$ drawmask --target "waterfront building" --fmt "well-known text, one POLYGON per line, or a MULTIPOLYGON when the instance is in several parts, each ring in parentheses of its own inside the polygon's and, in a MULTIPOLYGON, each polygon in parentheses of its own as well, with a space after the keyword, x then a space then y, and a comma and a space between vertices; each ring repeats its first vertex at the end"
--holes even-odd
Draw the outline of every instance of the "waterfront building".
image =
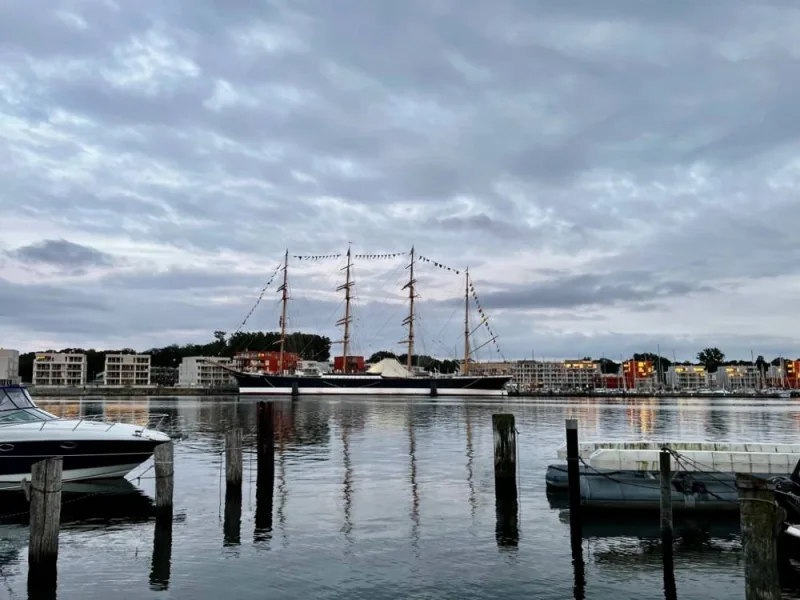
POLYGON ((593 361, 585 360, 569 360, 557 362, 549 362, 529 360, 522 360, 512 364, 510 373, 521 390, 532 390, 536 389, 551 390, 585 389, 594 387, 596 376, 600 374, 599 364, 593 361))
POLYGON ((79 353, 66 353, 45 352, 35 354, 33 365, 33 386, 82 386, 86 384, 87 370, 87 358, 85 354, 79 353))
POLYGON ((779 365, 770 366, 766 374, 767 382, 767 386, 775 388, 779 388, 800 389, 800 361, 782 359, 779 365))
POLYGON ((667 371, 666 383, 669 388, 676 390, 694 390, 708 387, 710 383, 710 376, 705 367, 701 365, 671 365, 667 371))
POLYGON ((105 359, 104 385, 116 387, 146 387, 151 385, 151 356, 147 354, 106 354, 105 359))
POLYGON ((0 385, 15 385, 19 384, 21 380, 19 376, 19 350, 5 349, 0 348, 0 385))
POLYGON ((212 357, 195 356, 183 358, 178 368, 178 385, 188 387, 214 387, 235 384, 235 379, 231 376, 230 371, 224 367, 233 367, 233 360, 229 358, 216 356, 212 357))
POLYGON ((637 360, 631 359, 623 363, 622 368, 624 383, 626 389, 647 391, 656 389, 658 383, 653 361, 645 360, 637 360))
MULTIPOLYGON (((246 372, 277 373, 279 369, 280 356, 280 352, 276 351, 245 351, 234 354, 233 359, 233 365, 235 369, 246 372)), ((283 361, 283 371, 289 371, 294 370, 297 364, 300 359, 299 354, 291 352, 284 352, 283 361)))
POLYGON ((761 375, 758 368, 754 365, 738 365, 736 366, 720 366, 714 375, 716 375, 714 383, 715 387, 730 390, 735 390, 758 389, 761 387, 761 375))

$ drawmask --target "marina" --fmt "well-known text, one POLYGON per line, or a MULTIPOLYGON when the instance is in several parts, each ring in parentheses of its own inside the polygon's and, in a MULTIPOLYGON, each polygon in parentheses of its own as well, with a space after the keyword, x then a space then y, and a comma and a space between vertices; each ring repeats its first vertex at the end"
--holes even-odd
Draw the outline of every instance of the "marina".
MULTIPOLYGON (((596 403, 561 399, 490 402, 473 399, 310 398, 274 401, 274 487, 270 494, 258 475, 258 401, 232 396, 189 399, 129 398, 42 399, 36 404, 54 415, 71 418, 96 415, 133 422, 147 422, 152 414, 167 414, 163 424, 174 440, 174 485, 171 527, 158 520, 156 480, 152 460, 106 490, 103 482, 72 483, 86 488, 70 491, 65 483, 58 561, 57 597, 105 598, 110 586, 121 599, 147 596, 216 598, 235 589, 238 598, 262 597, 265 584, 283 598, 337 597, 346 589, 378 599, 403 598, 420 589, 447 598, 535 596, 545 598, 664 598, 658 511, 631 516, 582 517, 582 574, 575 571, 567 507, 552 503, 544 475, 564 442, 564 419, 577 418, 583 439, 621 442, 676 440, 725 443, 733 439, 777 446, 792 443, 800 433, 800 411, 791 403, 720 405, 715 398, 701 403, 623 401, 596 403), (516 505, 504 495, 498 505, 493 414, 513 414, 516 505), (241 496, 236 494, 235 468, 230 488, 228 465, 236 462, 235 429, 241 430, 241 496), (113 513, 102 500, 105 493, 119 503, 113 513), (86 587, 87 578, 104 581, 103 586, 86 587)), ((737 512, 680 514, 676 498, 674 568, 678 598, 742 598, 745 585, 737 512)), ((26 597, 28 528, 24 516, 2 520, 2 569, 12 597, 26 597)), ((797 592, 795 572, 781 568, 784 593, 797 592)), ((7 505, 20 513, 21 502, 7 505)))

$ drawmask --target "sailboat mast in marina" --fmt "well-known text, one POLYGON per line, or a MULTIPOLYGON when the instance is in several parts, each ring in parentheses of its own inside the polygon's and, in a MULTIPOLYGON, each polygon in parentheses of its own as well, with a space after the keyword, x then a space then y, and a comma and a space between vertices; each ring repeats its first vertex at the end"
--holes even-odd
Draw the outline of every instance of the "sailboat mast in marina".
MULTIPOLYGON (((511 376, 469 376, 469 364, 471 353, 494 339, 471 351, 470 339, 469 296, 472 289, 469 273, 465 273, 464 362, 461 375, 446 375, 415 372, 413 364, 416 310, 416 285, 415 270, 417 255, 412 246, 408 267, 409 277, 402 290, 407 290, 409 311, 402 323, 407 329, 407 338, 400 343, 407 344, 407 357, 405 367, 393 358, 387 358, 372 366, 365 372, 352 372, 350 359, 350 332, 352 321, 352 255, 349 247, 346 256, 345 283, 337 287, 337 291, 344 292, 345 308, 343 317, 336 322, 343 329, 342 346, 342 363, 340 371, 330 374, 289 373, 284 368, 284 356, 286 337, 286 320, 288 297, 288 250, 285 255, 283 267, 283 282, 279 289, 281 293, 281 327, 279 367, 277 373, 234 371, 241 394, 256 395, 319 395, 460 396, 503 396, 511 376)), ((484 315, 478 327, 487 322, 484 315)))

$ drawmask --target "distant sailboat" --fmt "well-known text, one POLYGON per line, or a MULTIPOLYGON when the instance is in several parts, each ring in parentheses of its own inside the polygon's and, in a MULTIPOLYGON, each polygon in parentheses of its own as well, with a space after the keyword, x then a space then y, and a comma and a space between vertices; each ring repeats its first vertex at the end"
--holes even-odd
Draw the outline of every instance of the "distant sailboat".
POLYGON ((288 300, 288 251, 285 256, 283 267, 282 302, 279 373, 254 373, 236 370, 233 374, 237 380, 240 394, 257 395, 345 395, 444 396, 503 396, 512 376, 469 376, 470 353, 469 302, 470 285, 469 272, 465 272, 464 360, 461 375, 419 374, 412 370, 412 358, 414 351, 415 297, 415 252, 413 247, 410 252, 409 279, 402 289, 408 291, 409 312, 403 323, 407 328, 407 338, 401 342, 407 344, 407 358, 405 368, 397 359, 387 358, 372 366, 364 373, 348 373, 348 356, 350 339, 351 311, 352 266, 350 249, 346 255, 346 281, 337 291, 345 291, 345 305, 344 316, 336 324, 344 327, 342 343, 342 373, 326 374, 309 374, 287 373, 284 368, 284 356, 286 333, 286 308, 288 300))

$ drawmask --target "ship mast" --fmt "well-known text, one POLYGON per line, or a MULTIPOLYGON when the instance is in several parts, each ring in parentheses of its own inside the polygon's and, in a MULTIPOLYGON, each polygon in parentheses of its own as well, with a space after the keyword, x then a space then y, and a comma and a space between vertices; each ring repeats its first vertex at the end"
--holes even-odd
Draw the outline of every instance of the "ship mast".
POLYGON ((282 312, 280 322, 281 331, 280 334, 280 346, 278 368, 279 373, 283 375, 284 367, 284 358, 286 335, 287 306, 288 302, 288 249, 286 249, 283 270, 283 281, 278 291, 282 291, 282 312))
POLYGON ((337 291, 345 290, 345 313, 343 318, 337 321, 337 325, 344 325, 343 342, 343 372, 347 374, 348 368, 348 354, 350 337, 349 332, 349 326, 352 320, 350 312, 351 294, 352 283, 351 276, 351 269, 352 265, 351 258, 351 250, 348 246, 347 256, 347 261, 346 266, 341 270, 346 270, 346 282, 337 288, 337 291))
POLYGON ((470 353, 470 346, 469 339, 470 335, 469 324, 469 275, 468 268, 465 272, 465 306, 464 329, 464 353, 463 374, 468 375, 468 365, 470 353))
POLYGON ((410 254, 409 275, 409 281, 404 285, 402 289, 408 288, 409 292, 409 315, 404 319, 403 324, 408 326, 408 336, 406 342, 408 346, 407 353, 407 368, 410 373, 412 366, 412 357, 414 349, 414 328, 415 308, 414 304, 415 294, 415 285, 416 281, 414 276, 415 254, 413 245, 410 254))

